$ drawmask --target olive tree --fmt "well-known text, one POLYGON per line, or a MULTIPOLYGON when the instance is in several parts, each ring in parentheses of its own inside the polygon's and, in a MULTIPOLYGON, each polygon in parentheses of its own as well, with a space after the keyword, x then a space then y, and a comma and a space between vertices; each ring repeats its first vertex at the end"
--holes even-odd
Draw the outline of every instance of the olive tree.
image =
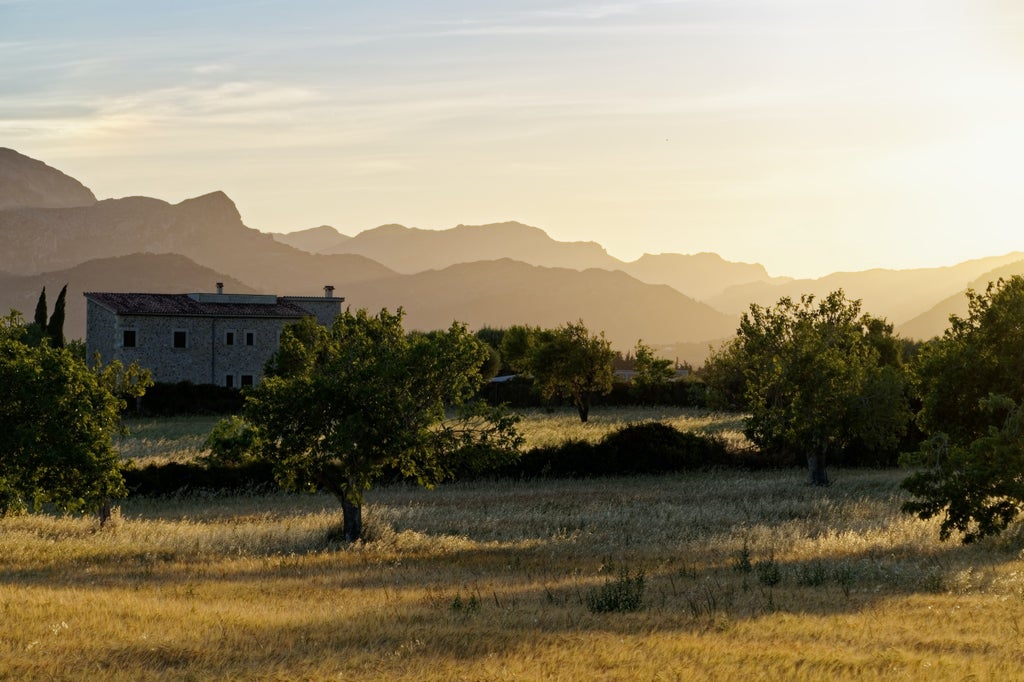
POLYGON ((917 421, 928 436, 916 456, 907 456, 908 461, 929 466, 909 477, 902 485, 915 497, 904 505, 904 510, 924 518, 943 515, 940 536, 946 540, 954 531, 962 533, 965 543, 1003 531, 1024 509, 1024 381, 1024 278, 1017 276, 990 284, 984 293, 969 291, 967 317, 951 316, 950 326, 941 337, 925 345, 917 355, 914 369, 922 405, 917 421))
POLYGON ((247 392, 243 414, 262 455, 273 463, 279 481, 289 489, 325 490, 339 500, 343 510, 343 535, 348 542, 362 538, 362 495, 388 470, 395 470, 429 487, 451 475, 456 453, 469 451, 476 456, 512 456, 520 443, 513 418, 473 398, 481 383, 480 371, 489 353, 484 344, 456 322, 446 331, 428 334, 404 332, 401 313, 384 310, 374 316, 363 310, 342 313, 328 329, 309 318, 284 330, 279 351, 269 360, 265 380, 247 392))
POLYGON ((118 453, 113 448, 112 437, 120 427, 120 414, 125 402, 110 390, 115 386, 139 396, 149 381, 148 374, 134 367, 127 373, 118 365, 91 369, 68 349, 56 347, 47 341, 31 343, 29 330, 18 314, 13 313, 0 321, 0 380, 4 393, 0 406, 0 515, 41 508, 49 503, 64 511, 99 511, 112 499, 125 494, 118 453))
POLYGON ((787 297, 770 307, 754 305, 742 316, 737 336, 709 361, 713 371, 706 375, 710 391, 731 400, 740 400, 749 412, 744 434, 761 449, 806 460, 812 485, 828 485, 827 463, 838 455, 855 450, 866 452, 895 450, 909 420, 905 375, 890 324, 860 313, 860 302, 848 300, 840 289, 818 302, 809 294, 796 302, 787 297))
POLYGON ((667 358, 658 357, 653 348, 646 344, 642 340, 638 340, 634 350, 634 374, 632 378, 632 384, 633 394, 642 402, 649 400, 655 401, 662 396, 668 382, 674 378, 676 373, 673 361, 667 358))
POLYGON ((502 343, 501 354, 516 371, 532 375, 536 388, 545 399, 560 398, 571 400, 582 422, 587 422, 594 395, 608 394, 612 388, 614 352, 603 334, 591 334, 582 320, 550 329, 535 327, 514 326, 506 331, 502 343))

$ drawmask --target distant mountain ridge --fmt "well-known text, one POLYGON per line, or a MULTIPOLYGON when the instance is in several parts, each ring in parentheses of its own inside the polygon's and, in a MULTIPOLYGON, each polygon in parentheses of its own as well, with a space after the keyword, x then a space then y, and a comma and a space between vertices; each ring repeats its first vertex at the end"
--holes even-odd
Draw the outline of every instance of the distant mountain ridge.
POLYGON ((0 147, 0 210, 27 207, 52 208, 62 208, 86 206, 96 203, 96 198, 92 192, 78 181, 40 161, 28 157, 8 148, 0 147))
POLYGON ((719 312, 665 285, 651 285, 639 281, 623 272, 592 268, 583 271, 536 266, 509 259, 477 261, 380 281, 353 285, 348 290, 353 299, 372 308, 403 306, 408 312, 408 321, 414 328, 431 329, 450 324, 453 310, 458 311, 457 318, 473 328, 485 326, 500 327, 524 323, 553 327, 581 318, 594 330, 604 331, 608 339, 619 349, 632 348, 640 338, 653 342, 694 342, 716 340, 730 335, 736 330, 736 318, 719 312))
POLYGON ((603 247, 595 242, 560 242, 551 239, 543 230, 516 222, 510 221, 479 226, 461 225, 445 230, 429 230, 392 224, 366 230, 322 252, 357 254, 373 259, 402 274, 412 274, 462 263, 507 258, 545 267, 566 267, 578 270, 597 268, 613 269, 618 261, 607 254, 603 247))
MULTIPOLYGON (((185 289, 212 291, 215 281, 231 282, 232 287, 279 294, 316 294, 328 283, 354 307, 405 309, 410 328, 427 329, 446 327, 455 319, 482 324, 559 324, 582 317, 594 330, 604 330, 614 343, 628 348, 639 338, 656 341, 704 341, 717 338, 734 325, 732 319, 669 288, 642 283, 621 272, 598 269, 541 268, 509 260, 473 263, 411 275, 400 274, 359 254, 310 254, 245 226, 234 203, 220 191, 175 204, 144 197, 104 200, 80 207, 52 208, 25 206, 0 210, 0 285, 0 308, 29 309, 43 284, 54 288, 73 279, 66 332, 72 338, 84 335, 84 303, 76 293, 86 289, 174 291, 185 289), (161 268, 181 271, 178 279, 161 268)), ((386 239, 406 228, 384 228, 363 240, 386 239)), ((583 248, 600 257, 604 250, 593 243, 583 248)), ((549 239, 542 231, 532 228, 536 240, 549 239)))
POLYGON ((325 253, 332 248, 352 238, 339 232, 333 227, 326 225, 288 233, 270 233, 275 240, 301 250, 311 253, 325 253))
POLYGON ((972 289, 979 293, 983 293, 991 282, 1016 276, 1024 276, 1024 253, 1020 259, 987 272, 970 283, 961 290, 939 302, 934 307, 895 327, 898 333, 909 338, 926 339, 941 335, 949 325, 949 317, 954 314, 962 318, 967 316, 968 308, 967 289, 972 289))
POLYGON ((482 225, 459 225, 450 229, 431 230, 392 224, 371 229, 349 237, 328 226, 273 236, 277 240, 314 253, 343 253, 364 255, 402 274, 413 274, 472 262, 497 260, 507 258, 536 266, 584 270, 592 268, 622 271, 643 282, 654 284, 666 284, 692 298, 703 298, 720 293, 730 286, 756 282, 772 283, 785 280, 770 277, 762 265, 730 262, 715 254, 647 254, 633 262, 622 261, 609 255, 605 249, 595 242, 562 242, 553 239, 541 229, 513 221, 482 225))
POLYGON ((0 273, 0 296, 5 314, 10 309, 18 310, 26 319, 32 316, 40 292, 44 286, 51 302, 64 284, 68 285, 66 316, 64 329, 68 338, 85 338, 85 308, 82 295, 85 291, 116 291, 136 293, 154 292, 167 293, 187 293, 210 290, 215 282, 223 282, 226 290, 233 293, 258 293, 255 289, 235 279, 201 266, 179 254, 134 254, 87 261, 67 269, 33 275, 17 276, 0 273))
POLYGON ((1024 258, 1024 253, 1015 252, 1005 255, 967 261, 947 267, 894 270, 877 269, 858 272, 836 273, 814 280, 801 279, 772 283, 757 282, 733 287, 718 295, 707 298, 706 302, 721 311, 739 313, 748 308, 750 303, 769 306, 785 296, 798 300, 802 294, 813 294, 819 299, 838 289, 843 289, 848 297, 861 299, 864 310, 899 325, 947 297, 966 288, 967 284, 992 271, 1024 258))
MULTIPOLYGON (((70 284, 67 331, 72 338, 84 334, 84 304, 76 292, 94 288, 118 291, 210 291, 218 280, 230 290, 314 295, 331 283, 353 308, 404 307, 410 328, 429 329, 447 326, 454 318, 476 326, 524 323, 550 326, 582 318, 593 330, 602 330, 623 351, 640 339, 655 346, 699 349, 734 334, 740 314, 752 302, 770 306, 783 296, 824 295, 838 287, 863 302, 864 311, 892 320, 902 333, 924 339, 942 332, 949 314, 966 308, 962 292, 969 285, 979 289, 1003 273, 1024 273, 1024 253, 1012 253, 941 268, 835 273, 813 281, 773 277, 759 264, 729 262, 715 254, 647 254, 633 262, 619 261, 594 242, 558 242, 538 228, 513 221, 432 231, 389 224, 349 237, 326 225, 286 235, 268 235, 245 226, 235 204, 221 191, 173 204, 146 197, 98 200, 82 183, 37 160, 0 147, 0 312, 12 307, 29 313, 41 288, 70 284)), ((704 356, 679 358, 699 364, 704 356)))

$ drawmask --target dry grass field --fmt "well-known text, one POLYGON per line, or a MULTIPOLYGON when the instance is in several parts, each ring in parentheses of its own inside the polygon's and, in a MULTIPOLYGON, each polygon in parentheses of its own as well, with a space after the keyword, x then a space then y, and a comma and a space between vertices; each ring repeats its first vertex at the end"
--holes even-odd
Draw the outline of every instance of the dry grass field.
MULTIPOLYGON (((621 680, 1024 679, 1024 568, 1021 531, 968 547, 938 542, 936 525, 899 514, 901 472, 838 470, 831 489, 805 487, 801 470, 773 472, 727 472, 578 481, 478 482, 443 486, 430 491, 400 485, 371 491, 365 515, 371 538, 358 546, 342 547, 330 540, 341 514, 333 499, 314 495, 203 496, 125 502, 113 523, 101 530, 93 519, 31 516, 0 519, 0 679, 37 680, 621 680)), ((735 432, 736 421, 679 411, 669 414, 596 415, 586 438, 620 420, 658 418, 711 431, 735 432)), ((188 457, 174 448, 202 448, 184 421, 174 436, 156 421, 135 423, 137 433, 166 450, 145 455, 171 459, 188 457)), ((578 428, 569 413, 530 415, 523 424, 532 443, 578 428)), ((124 450, 140 458, 144 448, 128 438, 124 450)))

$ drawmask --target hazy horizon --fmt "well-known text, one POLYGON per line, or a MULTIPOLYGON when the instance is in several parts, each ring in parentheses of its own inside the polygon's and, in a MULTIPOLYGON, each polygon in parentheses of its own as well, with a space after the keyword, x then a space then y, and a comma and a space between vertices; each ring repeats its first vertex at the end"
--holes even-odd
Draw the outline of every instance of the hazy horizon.
POLYGON ((541 228, 558 241, 598 241, 614 256, 630 262, 646 252, 716 252, 728 260, 763 263, 772 275, 814 277, 838 271, 939 266, 1024 249, 1018 169, 1024 146, 1024 7, 1007 0, 896 0, 884 3, 796 0, 657 0, 594 4, 566 2, 382 2, 369 6, 315 2, 183 2, 161 7, 113 0, 89 3, 0 0, 0 93, 0 143, 58 168, 88 185, 99 198, 146 195, 174 202, 222 189, 235 201, 247 226, 281 233, 327 224, 350 236, 388 222, 429 229, 514 220, 541 228))

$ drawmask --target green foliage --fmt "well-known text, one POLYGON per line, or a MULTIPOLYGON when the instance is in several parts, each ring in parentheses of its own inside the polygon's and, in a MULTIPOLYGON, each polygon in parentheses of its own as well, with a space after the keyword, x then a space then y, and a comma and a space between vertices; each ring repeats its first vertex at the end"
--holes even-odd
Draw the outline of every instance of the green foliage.
POLYGON ((188 381, 173 383, 158 382, 148 389, 144 397, 139 403, 139 411, 146 415, 170 416, 191 415, 226 415, 240 412, 244 404, 244 398, 239 390, 212 384, 194 384, 188 381))
POLYGON ((643 598, 645 586, 645 574, 641 569, 633 573, 623 567, 615 579, 609 579, 599 588, 594 588, 588 592, 586 601, 588 609, 593 613, 610 613, 615 612, 624 613, 635 612, 643 609, 643 598))
POLYGON ((520 445, 514 419, 503 419, 499 409, 461 411, 451 420, 446 410, 463 408, 472 399, 480 385, 480 369, 487 354, 484 344, 455 322, 447 331, 429 334, 406 334, 402 327, 402 310, 371 315, 362 310, 342 313, 329 330, 308 320, 285 329, 279 352, 268 362, 266 379, 246 394, 244 413, 264 456, 273 462, 280 482, 287 487, 302 490, 323 489, 335 495, 344 508, 347 540, 357 540, 362 533, 360 510, 363 494, 386 471, 394 471, 427 487, 453 475, 451 453, 468 448, 513 451, 520 445))
POLYGON ((211 431, 204 443, 204 448, 209 449, 209 454, 199 458, 200 462, 208 466, 240 466, 259 460, 258 454, 260 450, 259 433, 245 419, 236 414, 219 421, 211 431))
POLYGON ((546 401, 557 397, 571 400, 578 412, 581 422, 587 422, 593 397, 609 393, 612 388, 612 362, 615 355, 603 334, 592 335, 581 320, 552 329, 545 329, 517 326, 505 331, 501 352, 506 362, 518 372, 532 375, 536 389, 546 401))
POLYGON ((506 470, 509 475, 532 476, 574 476, 579 477, 668 473, 730 465, 729 454, 723 441, 719 438, 703 434, 681 431, 671 426, 655 422, 639 424, 629 424, 609 434, 597 444, 574 440, 569 440, 557 446, 535 448, 524 454, 517 466, 506 470))
POLYGON ((197 462, 188 463, 172 462, 127 468, 123 473, 125 484, 132 497, 159 497, 178 496, 199 491, 209 492, 270 491, 279 489, 271 465, 264 461, 248 461, 242 464, 229 463, 197 462))
POLYGON ((117 359, 106 365, 101 364, 98 352, 94 358, 93 371, 101 385, 121 400, 138 399, 145 395, 146 391, 154 385, 151 372, 134 362, 126 367, 117 359))
POLYGON ((519 325, 515 325, 503 331, 501 338, 501 344, 499 348, 504 364, 516 374, 532 374, 532 360, 531 355, 542 332, 541 328, 519 325))
POLYGON ((664 402, 668 392, 664 390, 668 382, 675 377, 675 370, 673 360, 657 357, 651 347, 638 340, 634 352, 632 386, 634 397, 642 404, 651 404, 664 402))
POLYGON ((763 451, 783 453, 808 461, 812 484, 827 485, 826 462, 831 459, 884 452, 894 453, 910 417, 906 395, 907 379, 901 363, 900 347, 889 324, 860 313, 860 302, 847 300, 839 290, 816 304, 812 296, 803 296, 799 303, 783 297, 773 308, 753 305, 742 318, 737 336, 712 362, 706 378, 717 400, 735 400, 737 376, 742 376, 742 399, 750 413, 744 432, 763 451))
POLYGON ((62 288, 55 303, 53 312, 46 327, 46 335, 52 345, 56 347, 63 347, 65 343, 63 329, 65 320, 67 283, 62 288))
POLYGON ((747 384, 746 379, 746 372, 751 363, 747 356, 743 337, 738 335, 724 344, 710 355, 700 373, 707 387, 705 400, 707 407, 717 410, 741 412, 747 410, 748 406, 746 395, 747 384))
POLYGON ((1024 278, 1017 276, 989 284, 984 294, 968 291, 968 317, 951 316, 950 326, 943 336, 925 345, 918 353, 915 369, 922 405, 918 421, 928 436, 915 456, 906 457, 907 462, 931 466, 907 479, 902 486, 915 497, 904 505, 904 510, 924 518, 943 516, 939 537, 946 539, 954 532, 961 533, 964 543, 999 533, 1018 516, 1024 504, 1024 446, 1022 405, 1024 401, 1024 353, 1024 278))
POLYGON ((28 342, 31 346, 40 344, 46 335, 48 311, 45 286, 44 285, 38 298, 34 314, 34 321, 27 325, 28 342))
POLYGON ((780 565, 772 558, 769 558, 757 561, 753 567, 760 584, 766 587, 772 587, 776 586, 780 583, 782 578, 780 565))
POLYGON ((45 285, 42 289, 37 301, 34 316, 34 324, 41 330, 45 330, 47 325, 48 309, 46 297, 45 285))
POLYGON ((1001 280, 988 286, 985 293, 968 292, 968 317, 951 316, 949 327, 942 337, 928 344, 919 352, 915 368, 922 404, 919 421, 927 434, 946 433, 953 444, 964 445, 988 433, 988 427, 999 424, 999 417, 981 403, 990 394, 1004 395, 1019 403, 1024 400, 1024 352, 1024 278, 1017 276, 1007 280, 1001 280))
POLYGON ((112 435, 120 426, 119 415, 124 404, 107 387, 104 371, 94 372, 70 351, 47 343, 29 346, 29 331, 17 313, 0 320, 0 383, 4 388, 4 398, 0 403, 0 514, 39 509, 48 503, 68 512, 97 510, 106 502, 125 493, 118 457, 112 446, 112 435))
POLYGON ((1005 415, 1001 426, 989 426, 986 434, 964 445, 951 442, 940 434, 930 439, 921 454, 934 458, 935 467, 914 473, 901 485, 916 498, 903 504, 902 510, 925 519, 943 515, 939 537, 946 541, 954 531, 960 533, 965 544, 983 537, 1000 533, 1019 515, 1024 505, 1024 480, 1020 477, 1024 469, 1024 408, 1005 396, 993 395, 981 401, 980 408, 992 415, 1005 415))

